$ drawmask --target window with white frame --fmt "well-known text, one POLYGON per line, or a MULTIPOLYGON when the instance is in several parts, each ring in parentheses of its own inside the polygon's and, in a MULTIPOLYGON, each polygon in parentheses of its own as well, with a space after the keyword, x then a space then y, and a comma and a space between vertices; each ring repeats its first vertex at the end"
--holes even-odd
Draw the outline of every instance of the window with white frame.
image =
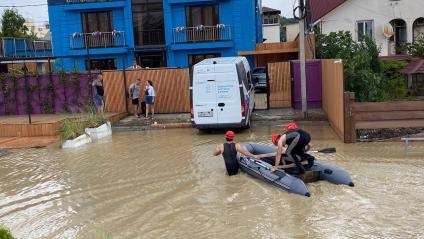
POLYGON ((373 21, 371 20, 366 20, 364 21, 357 21, 357 41, 360 42, 364 41, 365 36, 366 36, 372 39, 373 37, 373 21))

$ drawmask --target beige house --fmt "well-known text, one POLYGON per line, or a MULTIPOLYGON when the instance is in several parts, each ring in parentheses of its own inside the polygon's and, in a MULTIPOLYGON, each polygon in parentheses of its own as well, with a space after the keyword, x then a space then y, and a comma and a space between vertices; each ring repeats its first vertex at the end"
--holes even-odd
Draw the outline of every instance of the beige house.
POLYGON ((424 0, 310 0, 311 24, 319 26, 324 34, 340 31, 350 31, 354 39, 359 42, 363 41, 364 34, 374 39, 377 44, 381 49, 380 56, 396 55, 406 53, 399 47, 406 43, 410 43, 419 37, 424 35, 424 0))
POLYGON ((280 17, 281 11, 279 10, 274 9, 266 7, 262 7, 263 17, 263 33, 264 43, 272 43, 279 42, 281 41, 280 28, 280 17))
POLYGON ((27 27, 30 34, 33 32, 37 38, 44 39, 48 34, 50 31, 50 26, 48 21, 44 22, 42 26, 37 26, 34 21, 35 20, 30 19, 26 19, 26 22, 23 24, 27 27))

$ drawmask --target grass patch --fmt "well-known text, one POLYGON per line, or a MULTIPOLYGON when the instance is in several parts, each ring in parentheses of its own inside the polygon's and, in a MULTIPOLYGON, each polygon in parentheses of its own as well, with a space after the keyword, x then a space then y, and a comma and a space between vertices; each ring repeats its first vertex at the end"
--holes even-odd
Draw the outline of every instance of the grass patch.
POLYGON ((0 239, 15 239, 12 235, 9 229, 3 226, 0 226, 0 239))
POLYGON ((85 120, 87 128, 94 128, 98 127, 107 122, 107 121, 103 113, 99 113, 96 109, 95 107, 91 106, 90 107, 86 107, 86 114, 87 114, 84 120, 85 120))
POLYGON ((59 130, 59 134, 62 144, 67 140, 71 140, 76 138, 85 133, 85 128, 94 128, 98 127, 107 122, 107 120, 103 113, 98 112, 95 107, 91 106, 87 106, 85 109, 85 115, 81 118, 68 118, 64 120, 59 130))
POLYGON ((61 129, 60 127, 59 134, 62 142, 63 142, 67 140, 72 140, 85 133, 85 129, 86 123, 81 119, 74 118, 70 119, 65 119, 62 124, 61 129))

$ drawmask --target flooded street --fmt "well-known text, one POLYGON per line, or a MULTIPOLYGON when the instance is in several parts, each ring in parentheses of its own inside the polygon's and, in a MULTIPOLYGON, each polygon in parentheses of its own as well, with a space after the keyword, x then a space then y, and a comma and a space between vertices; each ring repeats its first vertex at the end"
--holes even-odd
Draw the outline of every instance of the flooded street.
MULTIPOLYGON (((300 125, 311 132, 314 148, 337 147, 337 154, 315 154, 319 160, 342 167, 351 173, 356 187, 334 185, 324 181, 308 184, 312 196, 308 198, 288 193, 244 173, 231 177, 227 177, 222 157, 212 157, 212 150, 223 141, 223 134, 205 134, 193 129, 177 129, 137 132, 115 132, 112 138, 93 143, 76 150, 63 150, 55 148, 19 150, 0 158, 0 223, 10 228, 13 234, 20 239, 43 238, 98 238, 106 234, 115 238, 424 238, 424 158, 424 144, 417 143, 410 146, 410 150, 422 152, 412 154, 407 160, 403 155, 403 142, 342 144, 326 123, 306 123, 300 125)), ((282 127, 260 125, 236 134, 238 142, 270 142, 270 135, 282 127)))

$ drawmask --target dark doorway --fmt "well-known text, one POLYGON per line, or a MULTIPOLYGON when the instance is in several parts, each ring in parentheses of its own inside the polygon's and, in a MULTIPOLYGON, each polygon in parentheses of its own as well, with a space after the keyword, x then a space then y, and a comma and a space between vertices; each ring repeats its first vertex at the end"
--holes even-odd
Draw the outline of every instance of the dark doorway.
POLYGON ((132 0, 133 26, 135 45, 138 46, 164 45, 165 43, 164 23, 163 8, 163 0, 132 0))
POLYGON ((189 55, 188 59, 189 63, 189 67, 191 70, 192 66, 193 66, 198 63, 205 59, 212 58, 216 58, 221 56, 221 54, 219 53, 211 53, 207 54, 203 54, 189 55))
POLYGON ((394 35, 390 38, 390 41, 395 43, 396 49, 396 54, 405 54, 406 52, 405 45, 407 42, 407 28, 406 23, 404 20, 400 19, 395 19, 391 21, 390 22, 390 23, 393 27, 394 31, 394 35))
POLYGON ((148 67, 149 68, 155 68, 166 67, 166 59, 165 52, 142 52, 140 53, 136 53, 136 58, 139 65, 144 68, 148 67))

